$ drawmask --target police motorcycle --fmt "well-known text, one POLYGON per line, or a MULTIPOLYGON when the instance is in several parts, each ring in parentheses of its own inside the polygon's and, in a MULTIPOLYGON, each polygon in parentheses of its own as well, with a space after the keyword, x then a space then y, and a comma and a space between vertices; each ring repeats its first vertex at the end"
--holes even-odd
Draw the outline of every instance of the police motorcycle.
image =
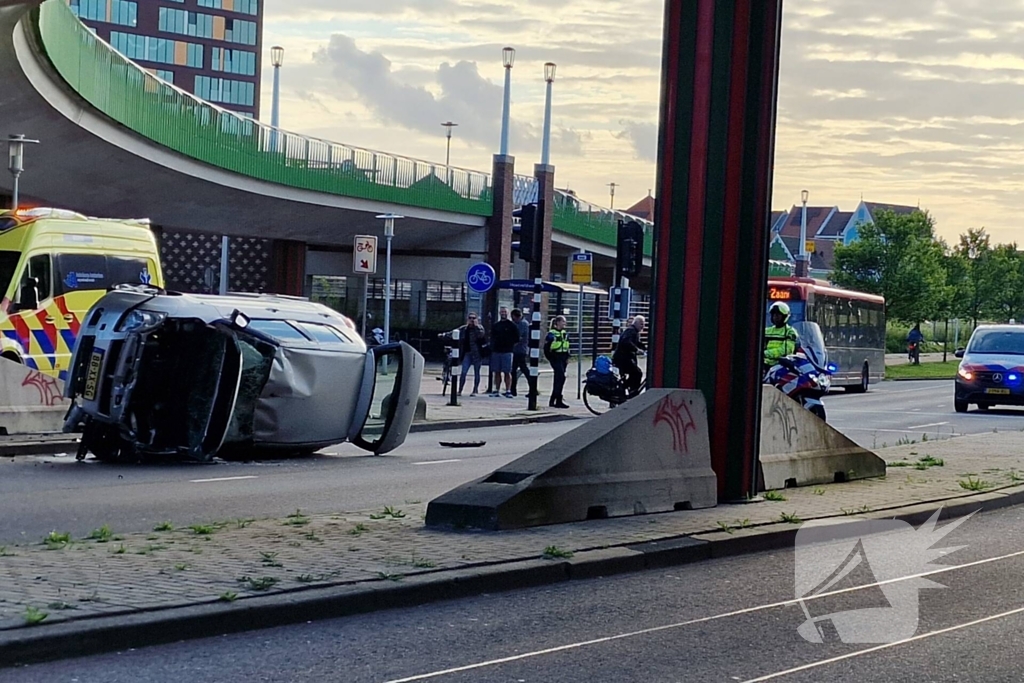
POLYGON ((796 352, 779 359, 775 365, 768 370, 764 378, 764 383, 775 387, 800 404, 810 412, 824 421, 827 417, 822 399, 831 388, 831 376, 838 370, 829 360, 822 333, 816 322, 799 322, 792 325, 799 337, 799 344, 796 352))

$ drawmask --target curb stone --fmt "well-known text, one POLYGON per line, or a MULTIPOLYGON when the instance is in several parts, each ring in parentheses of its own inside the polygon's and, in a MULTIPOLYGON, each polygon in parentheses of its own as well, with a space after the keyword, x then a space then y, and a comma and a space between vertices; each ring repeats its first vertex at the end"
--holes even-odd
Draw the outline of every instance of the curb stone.
MULTIPOLYGON (((791 547, 800 525, 777 523, 757 527, 737 529, 731 533, 720 531, 586 551, 561 560, 526 559, 454 570, 443 570, 407 577, 397 582, 385 581, 316 588, 300 588, 292 591, 230 603, 215 602, 157 610, 123 616, 102 616, 69 622, 20 628, 0 633, 0 668, 269 628, 500 592, 698 562, 711 559, 791 547)), ((1024 485, 992 492, 853 515, 824 518, 831 520, 893 518, 920 525, 939 509, 943 520, 1024 503, 1024 485)))
POLYGON ((505 426, 516 426, 530 424, 552 423, 576 420, 584 420, 588 418, 568 414, 564 415, 552 414, 551 415, 521 416, 502 418, 492 418, 413 423, 410 428, 410 433, 417 433, 475 428, 487 428, 505 426))

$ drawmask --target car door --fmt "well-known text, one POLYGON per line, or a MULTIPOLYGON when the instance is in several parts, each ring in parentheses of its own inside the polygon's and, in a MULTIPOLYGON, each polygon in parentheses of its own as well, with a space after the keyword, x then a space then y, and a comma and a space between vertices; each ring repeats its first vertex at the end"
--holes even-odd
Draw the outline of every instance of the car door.
POLYGON ((414 348, 404 342, 373 347, 367 351, 359 399, 349 435, 350 443, 378 455, 389 453, 404 443, 415 415, 425 360, 414 348), (387 359, 389 371, 386 375, 379 370, 386 365, 380 361, 387 359), (391 373, 392 363, 397 363, 397 372, 391 373))

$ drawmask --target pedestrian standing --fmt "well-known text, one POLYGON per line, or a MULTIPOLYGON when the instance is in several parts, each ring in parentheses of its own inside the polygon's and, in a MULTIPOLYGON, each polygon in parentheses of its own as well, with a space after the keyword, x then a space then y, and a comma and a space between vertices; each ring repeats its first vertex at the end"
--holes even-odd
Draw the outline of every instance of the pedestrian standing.
POLYGON ((492 326, 490 338, 490 346, 491 350, 490 363, 493 385, 492 397, 497 397, 501 395, 501 383, 504 378, 505 389, 504 396, 512 399, 512 377, 514 348, 519 339, 519 330, 513 321, 509 320, 509 310, 505 307, 501 307, 499 311, 499 320, 492 326))
POLYGON ((566 320, 564 316, 560 315, 554 318, 551 329, 546 338, 544 349, 545 356, 551 365, 554 375, 552 392, 549 401, 549 407, 562 408, 570 408, 564 401, 563 393, 570 356, 570 343, 568 333, 566 329, 566 320))
POLYGON ((467 323, 460 330, 460 349, 462 356, 462 371, 460 379, 459 396, 463 391, 470 366, 474 368, 474 387, 471 395, 476 396, 479 390, 480 372, 483 360, 483 354, 486 342, 486 335, 475 313, 470 313, 467 319, 467 323))
POLYGON ((529 343, 530 327, 522 312, 518 309, 513 309, 511 316, 512 321, 517 327, 518 340, 513 349, 511 396, 517 396, 517 387, 520 370, 524 376, 528 378, 530 373, 529 364, 529 343))

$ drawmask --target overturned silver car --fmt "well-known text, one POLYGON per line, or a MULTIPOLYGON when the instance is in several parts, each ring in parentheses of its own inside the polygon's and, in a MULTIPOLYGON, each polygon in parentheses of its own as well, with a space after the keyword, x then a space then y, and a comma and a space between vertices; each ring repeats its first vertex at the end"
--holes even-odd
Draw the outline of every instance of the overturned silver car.
POLYGON ((147 286, 122 286, 106 294, 87 314, 77 340, 64 393, 73 401, 63 429, 82 432, 79 459, 91 452, 100 460, 138 460, 147 457, 182 457, 205 462, 214 456, 246 457, 253 451, 309 452, 348 440, 363 449, 382 455, 403 444, 414 415, 423 369, 423 357, 405 342, 368 349, 349 319, 322 305, 296 298, 265 295, 204 296, 167 292, 147 286))

